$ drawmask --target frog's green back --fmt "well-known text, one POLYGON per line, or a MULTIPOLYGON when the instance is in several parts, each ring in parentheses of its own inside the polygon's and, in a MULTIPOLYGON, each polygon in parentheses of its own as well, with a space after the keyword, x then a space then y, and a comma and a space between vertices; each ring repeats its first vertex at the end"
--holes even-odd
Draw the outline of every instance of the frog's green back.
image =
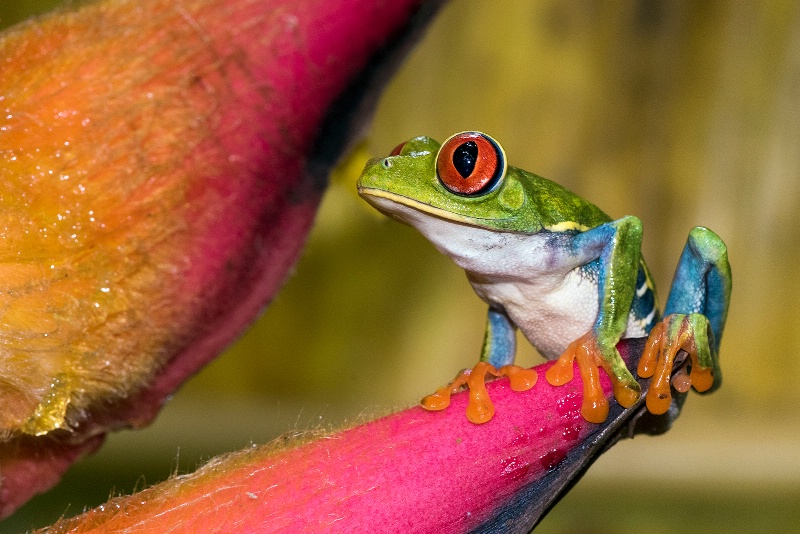
POLYGON ((543 229, 551 231, 586 230, 612 220, 606 213, 590 202, 585 200, 557 183, 542 177, 514 167, 509 167, 507 180, 518 180, 525 190, 526 202, 523 209, 531 212, 526 218, 539 221, 543 229))

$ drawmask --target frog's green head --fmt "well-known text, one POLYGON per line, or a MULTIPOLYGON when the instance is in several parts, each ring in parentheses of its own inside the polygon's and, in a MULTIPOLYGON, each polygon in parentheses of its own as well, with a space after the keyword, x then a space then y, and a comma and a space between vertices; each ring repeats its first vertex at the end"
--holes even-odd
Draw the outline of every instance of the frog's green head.
POLYGON ((359 194, 383 213, 396 218, 409 207, 429 215, 452 221, 495 230, 534 232, 542 228, 535 209, 528 207, 524 172, 507 165, 505 153, 499 143, 487 135, 479 132, 463 132, 454 135, 441 144, 427 137, 416 137, 396 147, 388 157, 371 159, 367 164, 358 182, 359 194))

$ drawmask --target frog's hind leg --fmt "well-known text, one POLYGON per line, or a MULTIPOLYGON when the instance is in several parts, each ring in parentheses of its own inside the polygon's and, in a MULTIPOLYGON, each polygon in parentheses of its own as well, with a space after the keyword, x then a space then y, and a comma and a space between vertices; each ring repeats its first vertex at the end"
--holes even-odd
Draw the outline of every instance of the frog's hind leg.
MULTIPOLYGON (((646 348, 639 364, 639 375, 645 377, 653 377, 647 396, 647 408, 654 414, 664 414, 673 402, 670 389, 670 380, 678 392, 684 393, 693 385, 697 391, 712 391, 721 385, 721 375, 718 361, 719 347, 728 310, 731 288, 731 275, 726 246, 714 232, 702 227, 696 227, 690 233, 678 265, 665 309, 665 319, 652 328, 646 348), (691 358, 691 374, 681 371, 672 379, 672 370, 674 359, 679 350, 685 350, 691 358)), ((674 401, 678 410, 683 400, 682 396, 674 401)))
POLYGON ((690 233, 675 274, 664 314, 679 313, 699 313, 707 317, 714 336, 717 351, 721 339, 728 310, 731 290, 731 270, 728 262, 727 249, 721 238, 709 229, 702 227, 695 227, 690 233))

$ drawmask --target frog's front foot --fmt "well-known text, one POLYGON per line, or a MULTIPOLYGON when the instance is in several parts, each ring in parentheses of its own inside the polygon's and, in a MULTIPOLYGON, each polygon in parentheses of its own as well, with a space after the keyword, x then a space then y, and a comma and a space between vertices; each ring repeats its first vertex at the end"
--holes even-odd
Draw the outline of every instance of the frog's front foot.
POLYGON ((602 423, 608 418, 609 406, 600 382, 599 368, 602 367, 612 379, 614 395, 620 405, 626 408, 632 406, 640 397, 641 389, 638 383, 628 370, 615 347, 603 348, 594 332, 589 332, 569 345, 566 350, 546 373, 546 377, 549 383, 555 386, 562 385, 573 379, 573 361, 577 360, 584 388, 581 412, 586 420, 593 423, 602 423))
POLYGON ((450 396, 459 391, 465 386, 469 388, 470 392, 469 401, 466 412, 468 420, 476 424, 481 424, 490 420, 494 414, 494 407, 485 386, 486 375, 490 375, 495 377, 508 376, 512 390, 517 391, 526 391, 534 386, 538 378, 535 369, 525 369, 515 365, 506 365, 497 369, 487 362, 481 361, 472 368, 461 371, 451 382, 437 390, 434 394, 424 397, 421 402, 422 407, 430 411, 442 410, 448 407, 450 403, 450 396))
POLYGON ((714 361, 709 337, 713 340, 709 321, 706 316, 698 313, 686 314, 674 313, 666 317, 652 329, 638 367, 638 374, 644 378, 653 377, 646 397, 647 409, 654 414, 663 414, 668 410, 672 399, 670 387, 670 381, 677 391, 684 393, 692 386, 699 392, 709 391, 715 384, 714 361), (691 370, 687 373, 685 365, 672 377, 675 358, 680 349, 689 354, 691 370))

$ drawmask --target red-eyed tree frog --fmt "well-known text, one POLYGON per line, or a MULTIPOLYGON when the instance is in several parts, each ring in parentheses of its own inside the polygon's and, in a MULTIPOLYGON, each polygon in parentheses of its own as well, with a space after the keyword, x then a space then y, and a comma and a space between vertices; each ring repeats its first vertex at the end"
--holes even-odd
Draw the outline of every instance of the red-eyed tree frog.
POLYGON ((449 405, 449 395, 466 384, 476 393, 466 414, 475 424, 490 420, 494 411, 483 386, 486 374, 510 376, 513 389, 523 390, 533 386, 536 376, 513 365, 517 327, 545 358, 556 361, 545 376, 553 386, 572 380, 573 362, 577 359, 584 386, 582 414, 588 421, 600 423, 607 419, 608 405, 599 383, 600 367, 612 378, 615 399, 625 408, 637 402, 642 390, 615 347, 621 338, 650 336, 637 372, 644 377, 653 376, 645 403, 653 414, 667 413, 672 403, 670 380, 678 391, 711 391, 721 384, 718 353, 731 293, 731 274, 724 242, 703 226, 692 229, 678 265, 662 320, 657 305, 654 285, 640 252, 642 228, 639 218, 628 216, 614 220, 594 205, 553 182, 507 164, 504 149, 491 137, 478 131, 457 133, 441 144, 427 137, 416 137, 396 147, 388 157, 369 160, 358 182, 359 194, 382 213, 418 229, 435 247, 464 269, 475 293, 489 305, 484 342, 479 363, 422 402, 428 409, 441 409, 449 405), (692 372, 671 377, 673 361, 679 349, 689 352, 692 372))

